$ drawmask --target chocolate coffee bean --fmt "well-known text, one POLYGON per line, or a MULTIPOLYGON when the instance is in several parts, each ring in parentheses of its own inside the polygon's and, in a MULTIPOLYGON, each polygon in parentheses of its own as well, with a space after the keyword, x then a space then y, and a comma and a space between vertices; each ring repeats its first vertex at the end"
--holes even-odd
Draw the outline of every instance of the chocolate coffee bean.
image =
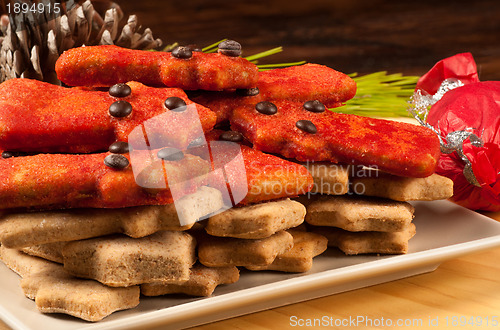
POLYGON ((180 160, 184 158, 184 156, 183 152, 175 148, 164 148, 160 150, 159 150, 157 154, 158 158, 168 161, 176 161, 180 160))
POLYGON ((308 133, 313 134, 317 133, 317 129, 316 127, 311 121, 307 120, 300 120, 296 122, 296 127, 303 131, 308 133))
POLYGON ((195 139, 194 139, 189 143, 188 148, 193 148, 206 145, 206 141, 204 136, 200 136, 195 139))
POLYGON ((178 97, 170 97, 165 100, 164 104, 166 108, 172 111, 177 112, 182 112, 186 110, 187 108, 186 102, 182 99, 178 97))
POLYGON ((219 53, 227 56, 236 57, 240 56, 242 53, 241 46, 242 45, 237 42, 233 40, 225 40, 218 45, 218 51, 219 53))
POLYGON ((173 57, 181 59, 188 59, 192 57, 192 52, 189 48, 181 46, 174 48, 171 53, 173 57))
POLYGON ((3 153, 2 151, 1 157, 5 159, 14 157, 18 157, 18 153, 16 152, 4 151, 3 153))
POLYGON ((215 127, 214 125, 214 130, 219 130, 226 131, 231 130, 229 121, 222 121, 224 122, 216 123, 215 127))
POLYGON ((278 110, 277 109, 276 105, 270 102, 266 101, 263 101, 256 104, 255 109, 260 113, 266 115, 272 115, 276 114, 278 110))
POLYGON ((118 170, 126 168, 129 164, 128 160, 125 156, 117 154, 110 154, 104 158, 104 164, 109 167, 114 169, 118 169, 118 170))
POLYGON ((204 94, 204 91, 200 90, 185 90, 185 92, 187 95, 188 99, 193 100, 193 99, 198 97, 204 94))
POLYGON ((316 100, 311 100, 313 101, 308 101, 303 104, 304 109, 311 112, 317 113, 321 113, 325 111, 326 109, 326 107, 320 101, 316 100))
POLYGON ((132 111, 132 106, 129 102, 120 100, 120 101, 113 102, 109 108, 109 112, 111 116, 119 118, 129 116, 132 111))
POLYGON ((241 133, 233 131, 225 131, 227 132, 223 132, 219 137, 220 140, 232 142, 241 142, 243 141, 243 137, 241 133))
POLYGON ((115 142, 109 146, 109 151, 115 154, 119 154, 128 153, 130 150, 129 144, 127 142, 123 142, 119 141, 117 142, 115 142))
POLYGON ((32 155, 36 155, 38 153, 33 153, 18 151, 5 151, 1 153, 1 158, 5 159, 9 158, 18 157, 23 157, 32 155))
POLYGON ((123 83, 119 83, 110 87, 109 92, 110 96, 120 98, 126 97, 130 95, 132 91, 130 87, 127 84, 123 83))
POLYGON ((238 89, 236 90, 236 94, 239 96, 255 96, 259 94, 259 90, 258 87, 253 87, 255 88, 245 89, 238 89))

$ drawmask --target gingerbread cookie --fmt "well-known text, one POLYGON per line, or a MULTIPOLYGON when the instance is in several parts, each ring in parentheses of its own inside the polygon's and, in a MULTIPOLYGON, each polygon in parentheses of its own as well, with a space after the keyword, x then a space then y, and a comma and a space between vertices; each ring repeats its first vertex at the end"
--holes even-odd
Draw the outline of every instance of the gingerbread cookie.
POLYGON ((327 248, 328 239, 319 234, 298 230, 292 230, 287 231, 293 236, 293 248, 277 256, 273 263, 267 266, 260 266, 246 267, 247 269, 254 270, 272 270, 286 272, 306 272, 312 268, 313 262, 313 258, 324 252, 327 248))
MULTIPOLYGON (((256 103, 267 100, 276 100, 281 99, 292 100, 303 103, 310 100, 316 100, 330 108, 338 107, 344 102, 354 97, 356 90, 356 84, 351 78, 342 73, 325 66, 310 63, 302 65, 275 69, 259 72, 259 78, 256 88, 241 90, 234 92, 201 92, 193 99, 217 113, 217 123, 229 120, 234 109, 245 104, 256 103)), ((317 104, 312 102, 312 106, 317 104)))
POLYGON ((165 284, 157 283, 141 284, 141 293, 146 296, 156 296, 180 293, 188 295, 206 297, 212 295, 216 287, 223 284, 228 284, 235 283, 239 278, 239 269, 235 266, 211 268, 198 264, 191 268, 189 280, 180 284, 165 284))
POLYGON ((295 196, 307 193, 312 188, 313 180, 307 169, 303 166, 272 155, 263 153, 244 145, 241 134, 231 131, 212 130, 205 137, 210 146, 212 168, 210 185, 222 191, 227 190, 226 185, 230 188, 232 195, 232 201, 226 194, 225 201, 227 205, 247 205, 265 201, 295 196), (227 165, 235 163, 239 166, 228 167, 227 165))
POLYGON ((341 164, 334 164, 326 162, 307 162, 302 164, 306 167, 313 178, 314 184, 310 192, 329 195, 343 195, 349 192, 349 178, 350 166, 341 164))
POLYGON ((258 239, 268 237, 279 231, 299 226, 303 222, 306 211, 305 207, 301 204, 289 199, 278 201, 258 204, 237 208, 233 208, 213 216, 208 219, 205 229, 209 235, 223 237, 230 237, 248 239, 258 239))
POLYGON ((271 264, 277 256, 292 248, 293 244, 293 238, 287 231, 281 231, 267 238, 253 240, 249 239, 223 238, 205 236, 199 240, 198 251, 198 257, 200 262, 207 267, 216 267, 239 266, 247 267, 258 266, 265 266, 271 264))
POLYGON ((368 254, 374 253, 381 254, 404 254, 408 252, 408 242, 416 233, 415 225, 412 223, 401 231, 395 232, 378 232, 374 231, 358 232, 352 232, 343 230, 339 228, 329 227, 319 227, 314 229, 314 231, 327 237, 329 246, 337 247, 347 255, 368 254))
POLYGON ((121 233, 131 237, 138 238, 150 235, 161 230, 186 230, 191 228, 197 220, 201 219, 223 207, 221 192, 213 188, 203 186, 196 192, 180 199, 175 204, 144 206, 114 209, 81 209, 15 213, 6 215, 0 219, 0 243, 9 248, 19 248, 56 242, 80 240, 117 233, 121 233), (181 225, 179 219, 179 213, 184 215, 184 220, 189 224, 181 225))
POLYGON ((413 219, 414 215, 414 208, 411 204, 404 202, 400 202, 376 198, 365 198, 353 196, 324 196, 307 205, 307 212, 305 220, 308 224, 316 226, 326 226, 337 227, 351 231, 376 231, 393 232, 400 231, 407 227, 413 219))
POLYGON ((66 243, 62 253, 64 260, 64 269, 74 276, 93 279, 111 287, 125 287, 139 284, 156 282, 171 283, 181 283, 189 279, 189 270, 195 261, 195 249, 196 241, 192 236, 184 232, 164 231, 146 237, 137 239, 116 235, 66 243))
POLYGON ((63 264, 64 260, 63 258, 62 251, 64 247, 67 242, 54 242, 56 243, 51 243, 36 245, 25 247, 19 250, 29 255, 37 257, 54 262, 61 264, 63 264))
POLYGON ((374 196, 387 198, 398 201, 429 201, 449 198, 453 196, 453 181, 446 177, 434 174, 424 178, 416 178, 402 177, 376 171, 371 171, 367 170, 359 173, 357 177, 352 177, 353 186, 360 188, 355 190, 357 193, 369 196, 374 196))

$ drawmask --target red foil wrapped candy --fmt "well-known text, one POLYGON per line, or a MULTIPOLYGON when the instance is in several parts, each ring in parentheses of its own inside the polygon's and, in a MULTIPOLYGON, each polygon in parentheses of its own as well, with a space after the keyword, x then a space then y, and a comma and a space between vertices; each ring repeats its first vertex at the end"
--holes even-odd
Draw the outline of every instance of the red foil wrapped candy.
POLYGON ((435 172, 454 180, 454 195, 452 199, 457 203, 468 208, 476 210, 500 211, 500 81, 491 81, 479 82, 475 61, 470 53, 462 53, 442 60, 435 65, 429 72, 420 78, 413 97, 410 111, 422 124, 435 130, 440 137, 442 154, 435 172))

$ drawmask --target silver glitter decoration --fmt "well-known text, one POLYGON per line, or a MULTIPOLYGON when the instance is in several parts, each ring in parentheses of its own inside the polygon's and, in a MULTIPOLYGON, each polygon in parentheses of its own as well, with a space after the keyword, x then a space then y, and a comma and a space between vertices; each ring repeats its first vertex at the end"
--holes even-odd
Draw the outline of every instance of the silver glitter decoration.
POLYGON ((467 128, 463 130, 451 132, 446 135, 446 144, 441 143, 441 152, 448 154, 456 152, 465 164, 464 168, 463 173, 468 182, 478 187, 481 187, 478 181, 473 172, 471 162, 465 154, 463 150, 463 144, 468 138, 472 145, 476 147, 482 147, 484 144, 481 138, 472 132, 473 128, 467 128))
POLYGON ((408 111, 421 125, 430 129, 436 133, 440 141, 441 152, 447 154, 455 152, 465 164, 463 173, 468 182, 474 186, 481 187, 476 177, 473 172, 471 162, 465 154, 463 150, 463 144, 468 139, 474 147, 482 147, 484 144, 482 139, 472 132, 474 128, 467 128, 464 130, 456 131, 448 133, 444 139, 439 130, 426 122, 427 116, 432 105, 441 99, 445 93, 451 90, 464 85, 460 80, 452 78, 443 81, 437 92, 432 96, 424 91, 416 90, 411 98, 409 104, 408 111))
POLYGON ((408 111, 418 120, 420 124, 427 127, 431 126, 425 123, 426 119, 431 106, 441 99, 445 93, 451 90, 464 85, 460 80, 453 78, 448 78, 442 82, 436 94, 431 95, 426 92, 422 90, 416 90, 410 100, 410 105, 408 111))
POLYGON ((427 126, 426 121, 427 116, 430 108, 435 102, 432 97, 424 91, 420 90, 416 90, 410 99, 409 106, 407 110, 416 118, 422 126, 427 126))
POLYGON ((464 86, 464 84, 459 80, 455 78, 448 78, 443 81, 438 90, 432 97, 432 98, 435 102, 434 103, 440 100, 443 96, 443 95, 449 91, 458 87, 464 86))

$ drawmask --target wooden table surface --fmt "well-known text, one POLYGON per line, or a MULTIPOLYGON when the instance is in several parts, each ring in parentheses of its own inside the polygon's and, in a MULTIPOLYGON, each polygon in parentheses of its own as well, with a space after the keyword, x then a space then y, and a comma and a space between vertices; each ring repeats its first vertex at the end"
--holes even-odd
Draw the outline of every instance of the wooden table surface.
MULTIPOLYGON (((143 25, 151 28, 155 36, 169 43, 208 45, 223 38, 231 38, 242 43, 246 55, 280 46, 284 46, 284 52, 262 61, 272 63, 304 60, 330 66, 345 73, 357 72, 362 74, 383 70, 393 73, 400 72, 406 75, 422 75, 437 61, 460 52, 471 51, 477 61, 481 80, 500 80, 500 2, 496 0, 464 1, 448 1, 314 0, 303 1, 277 0, 232 0, 186 0, 180 1, 116 0, 127 14, 136 13, 143 25)), ((500 248, 446 261, 435 272, 287 306, 202 326, 196 329, 276 329, 291 328, 290 317, 295 316, 303 319, 327 316, 342 319, 361 315, 379 319, 422 319, 426 329, 429 319, 439 318, 441 329, 447 316, 452 323, 453 317, 474 316, 500 320, 500 262, 500 248)), ((500 221, 500 213, 486 214, 500 221)), ((0 329, 7 329, 6 324, 0 323, 0 329)))

